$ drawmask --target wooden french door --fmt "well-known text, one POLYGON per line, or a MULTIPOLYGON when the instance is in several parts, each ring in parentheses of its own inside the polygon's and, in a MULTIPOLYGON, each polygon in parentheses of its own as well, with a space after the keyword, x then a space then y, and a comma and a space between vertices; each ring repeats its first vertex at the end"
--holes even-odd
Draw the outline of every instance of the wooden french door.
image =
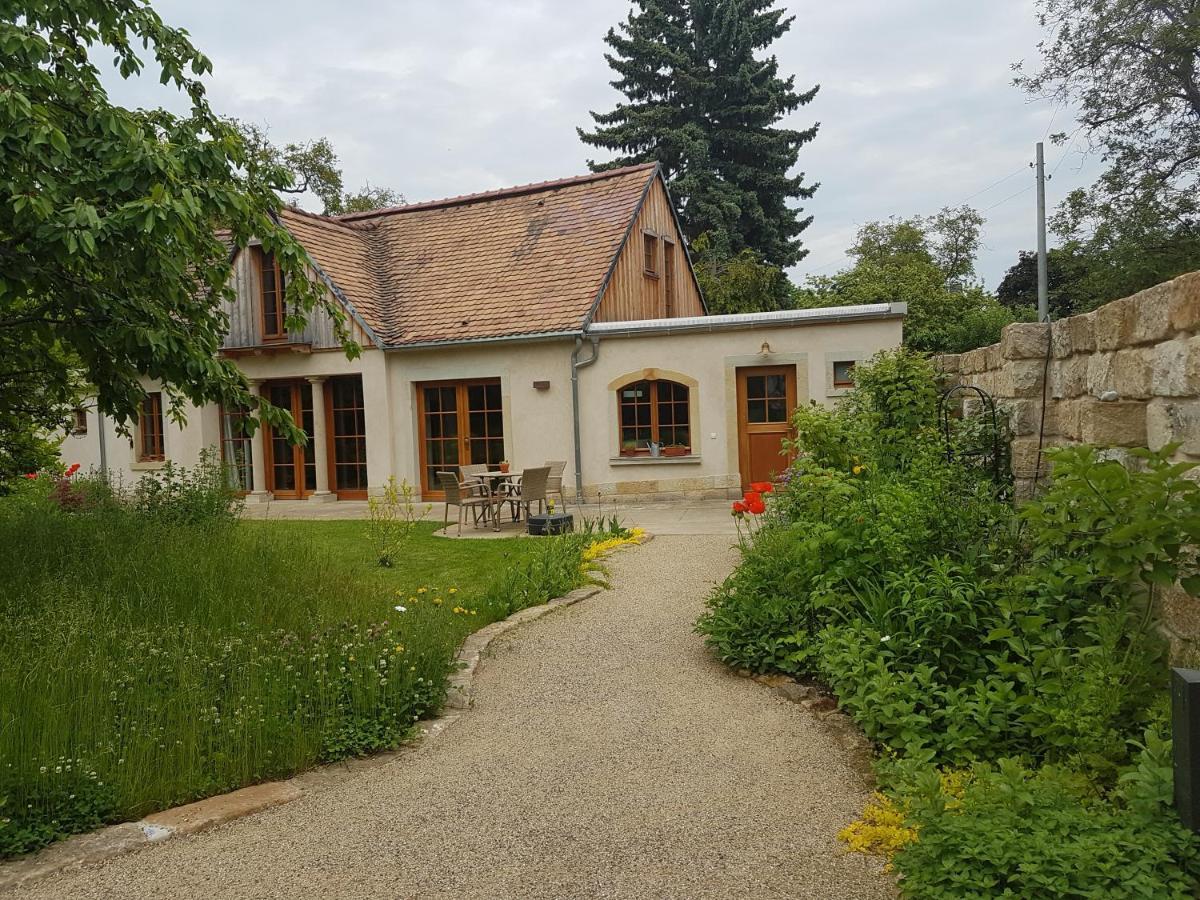
POLYGON ((438 486, 437 472, 448 471, 458 473, 460 466, 471 464, 498 465, 504 458, 503 412, 500 379, 417 383, 418 419, 421 488, 423 498, 438 498, 443 495, 438 486))
POLYGON ((327 451, 330 472, 329 485, 340 499, 367 499, 366 413, 364 392, 361 375, 331 376, 325 384, 327 451))
POLYGON ((310 438, 305 446, 292 446, 285 437, 270 425, 264 429, 265 456, 267 488, 277 499, 302 499, 316 490, 315 453, 312 438, 313 424, 312 386, 305 380, 269 381, 265 386, 265 393, 270 403, 291 413, 293 420, 310 438))
POLYGON ((790 416, 796 405, 796 370, 794 366, 737 368, 737 400, 739 451, 739 467, 743 490, 753 482, 773 480, 792 460, 784 451, 784 439, 790 436, 790 416))

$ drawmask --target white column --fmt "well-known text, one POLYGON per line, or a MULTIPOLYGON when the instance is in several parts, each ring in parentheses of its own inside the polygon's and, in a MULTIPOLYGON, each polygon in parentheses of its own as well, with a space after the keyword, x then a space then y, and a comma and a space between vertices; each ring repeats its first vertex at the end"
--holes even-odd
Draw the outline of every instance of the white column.
MULTIPOLYGON (((264 442, 269 439, 269 430, 265 423, 261 423, 250 441, 251 446, 253 490, 245 497, 246 503, 263 503, 273 499, 273 494, 266 490, 266 472, 264 442)), ((250 390, 253 396, 260 396, 262 383, 260 380, 250 380, 250 390)))
POLYGON ((328 452, 324 395, 323 386, 326 380, 326 376, 311 376, 306 379, 311 384, 313 419, 313 432, 310 439, 313 443, 316 474, 316 490, 307 498, 311 502, 328 502, 338 499, 329 489, 328 466, 328 452))

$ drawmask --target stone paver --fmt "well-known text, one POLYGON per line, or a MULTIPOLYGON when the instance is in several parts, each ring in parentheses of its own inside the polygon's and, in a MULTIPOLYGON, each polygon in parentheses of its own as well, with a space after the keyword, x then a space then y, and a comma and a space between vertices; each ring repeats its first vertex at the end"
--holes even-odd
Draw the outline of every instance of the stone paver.
MULTIPOLYGON (((579 507, 569 503, 567 510, 577 517, 608 518, 615 514, 628 526, 640 526, 656 534, 714 535, 735 533, 729 502, 721 500, 651 502, 638 504, 592 503, 579 507)), ((245 516, 251 519, 321 520, 362 519, 369 515, 366 501, 347 501, 315 504, 304 501, 273 501, 265 504, 246 505, 245 516)), ((486 539, 496 537, 496 533, 487 529, 474 529, 468 524, 463 527, 463 539, 486 539)), ((443 505, 434 502, 427 521, 440 523, 443 519, 443 505)), ((515 529, 506 521, 501 536, 513 536, 522 530, 520 526, 515 529)), ((456 520, 452 514, 451 537, 457 532, 456 520)))
POLYGON ((610 560, 613 589, 509 632, 488 647, 475 682, 475 705, 441 733, 405 754, 287 804, 206 832, 184 837, 16 891, 20 898, 621 898, 868 898, 893 896, 892 884, 874 861, 840 851, 835 831, 858 814, 869 789, 833 735, 812 713, 752 680, 739 678, 713 660, 690 629, 710 586, 735 563, 728 536, 660 536, 644 547, 620 553, 610 560))

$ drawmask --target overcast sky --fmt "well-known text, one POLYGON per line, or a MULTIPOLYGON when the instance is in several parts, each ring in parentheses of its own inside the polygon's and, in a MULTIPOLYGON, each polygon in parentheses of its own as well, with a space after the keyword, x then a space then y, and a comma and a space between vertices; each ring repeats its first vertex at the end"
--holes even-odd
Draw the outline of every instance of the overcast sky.
MULTIPOLYGON (((276 144, 326 135, 341 158, 348 188, 369 182, 391 187, 416 201, 583 173, 596 151, 581 144, 573 129, 590 123, 589 109, 609 110, 618 98, 604 57, 603 34, 628 13, 624 0, 375 0, 253 0, 156 0, 155 7, 169 24, 186 27, 214 65, 209 97, 217 111, 265 126, 276 144)), ((820 121, 817 138, 803 149, 797 167, 822 186, 806 207, 816 218, 804 236, 810 254, 792 275, 830 274, 846 264, 845 250, 860 223, 895 215, 929 214, 967 200, 987 217, 979 270, 992 289, 1020 250, 1034 248, 1033 145, 1050 132, 1073 129, 1072 112, 1029 100, 1011 84, 1013 61, 1036 62, 1039 36, 1031 0, 809 0, 785 4, 798 20, 774 48, 784 73, 796 75, 798 89, 821 84, 817 98, 790 118, 796 128, 820 121)), ((1049 203, 1096 176, 1098 162, 1048 144, 1049 203)), ((154 84, 113 85, 114 99, 174 106, 154 84)))

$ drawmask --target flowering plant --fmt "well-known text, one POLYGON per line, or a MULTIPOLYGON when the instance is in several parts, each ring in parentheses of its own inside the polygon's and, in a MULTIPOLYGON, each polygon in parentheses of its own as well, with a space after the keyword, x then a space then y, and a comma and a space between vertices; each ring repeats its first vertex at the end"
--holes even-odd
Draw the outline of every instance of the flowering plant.
POLYGON ((730 508, 738 531, 739 543, 745 546, 746 542, 761 528, 761 521, 758 517, 765 513, 766 509, 765 494, 773 493, 774 485, 770 482, 755 482, 750 484, 750 490, 745 492, 742 499, 734 502, 730 508), (745 534, 743 534, 743 525, 745 525, 745 534))

